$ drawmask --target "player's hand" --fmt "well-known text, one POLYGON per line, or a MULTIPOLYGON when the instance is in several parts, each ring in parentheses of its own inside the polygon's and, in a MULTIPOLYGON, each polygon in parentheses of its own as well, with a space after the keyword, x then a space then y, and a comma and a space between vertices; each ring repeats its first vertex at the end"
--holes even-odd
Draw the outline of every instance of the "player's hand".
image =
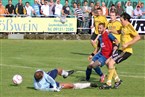
POLYGON ((61 90, 58 88, 53 88, 54 93, 55 92, 59 92, 61 90))
POLYGON ((92 61, 93 56, 91 54, 88 58, 88 61, 92 61))
POLYGON ((128 44, 124 44, 123 46, 122 44, 122 49, 124 49, 128 47, 128 44))
POLYGON ((114 45, 113 50, 117 50, 118 48, 118 46, 115 46, 114 45))

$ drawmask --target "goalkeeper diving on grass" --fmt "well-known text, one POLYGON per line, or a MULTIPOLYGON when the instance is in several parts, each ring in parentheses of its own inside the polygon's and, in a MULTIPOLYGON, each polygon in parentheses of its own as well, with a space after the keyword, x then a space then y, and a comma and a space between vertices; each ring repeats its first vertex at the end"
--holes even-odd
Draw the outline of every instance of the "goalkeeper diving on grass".
POLYGON ((57 76, 58 75, 63 76, 63 78, 67 78, 69 76, 74 73, 74 70, 66 71, 59 68, 57 69, 56 69, 49 71, 46 73, 45 71, 41 70, 37 70, 34 74, 34 87, 36 90, 47 91, 58 92, 62 89, 81 89, 91 87, 97 87, 97 84, 95 83, 87 83, 89 82, 85 83, 64 83, 56 82, 55 79, 57 76))

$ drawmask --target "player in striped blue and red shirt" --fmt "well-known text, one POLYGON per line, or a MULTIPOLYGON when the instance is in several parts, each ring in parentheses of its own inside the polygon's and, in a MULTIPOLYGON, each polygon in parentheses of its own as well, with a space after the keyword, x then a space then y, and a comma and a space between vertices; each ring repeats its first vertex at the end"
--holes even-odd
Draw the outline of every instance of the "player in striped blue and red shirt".
POLYGON ((92 67, 95 71, 95 72, 101 76, 103 76, 104 75, 99 67, 105 66, 104 65, 106 61, 112 54, 113 50, 118 49, 119 42, 118 41, 112 34, 107 32, 105 28, 105 24, 104 23, 100 23, 98 27, 98 30, 100 35, 98 37, 98 46, 95 50, 89 57, 89 59, 93 59, 92 60, 88 66, 87 65, 86 74, 86 80, 88 81, 90 78, 90 76, 92 72, 92 67), (113 40, 115 44, 115 46, 113 46, 113 45, 113 40), (100 73, 97 72, 100 70, 100 73))

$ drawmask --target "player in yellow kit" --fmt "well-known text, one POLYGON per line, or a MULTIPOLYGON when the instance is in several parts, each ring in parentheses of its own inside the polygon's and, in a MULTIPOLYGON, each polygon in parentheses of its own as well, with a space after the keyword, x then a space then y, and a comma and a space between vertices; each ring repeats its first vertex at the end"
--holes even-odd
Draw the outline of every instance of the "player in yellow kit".
MULTIPOLYGON (((114 66, 117 62, 117 64, 125 60, 131 56, 133 52, 132 48, 131 46, 137 42, 139 39, 140 41, 140 37, 136 30, 134 29, 130 22, 130 18, 131 18, 129 14, 125 13, 122 13, 120 17, 120 20, 123 27, 122 26, 121 33, 121 37, 120 46, 119 50, 114 53, 110 59, 107 65, 108 65, 108 70, 109 68, 108 73, 107 80, 106 84, 103 85, 99 88, 102 89, 108 89, 112 87, 112 78, 114 74, 115 70, 115 66, 114 66)), ((117 80, 119 81, 115 82, 114 88, 118 88, 120 85, 122 81, 121 80, 117 80)))
POLYGON ((113 10, 113 12, 110 12, 110 16, 111 20, 109 21, 107 26, 108 28, 108 32, 112 33, 117 39, 120 43, 120 36, 122 25, 120 21, 118 20, 116 20, 116 14, 113 10))
MULTIPOLYGON (((116 19, 116 13, 117 12, 113 11, 111 12, 110 13, 110 19, 111 19, 108 23, 107 28, 108 26, 108 32, 112 33, 116 38, 119 42, 120 44, 120 39, 121 33, 120 35, 121 31, 122 25, 120 21, 116 19)), ((119 80, 121 79, 119 78, 116 70, 115 68, 113 77, 116 83, 117 81, 118 83, 118 79, 119 80)), ((108 59, 106 62, 107 65, 108 63, 107 62, 111 59, 108 59)), ((112 44, 115 46, 116 46, 114 43, 112 44)), ((118 46, 119 48, 119 45, 118 46)))
POLYGON ((97 46, 96 41, 98 40, 96 39, 99 33, 98 32, 98 27, 99 23, 105 23, 105 26, 107 26, 107 22, 108 24, 106 17, 102 15, 102 9, 100 8, 96 8, 98 9, 94 10, 93 14, 94 12, 94 20, 95 32, 92 34, 91 39, 91 43, 94 48, 98 47, 97 46))

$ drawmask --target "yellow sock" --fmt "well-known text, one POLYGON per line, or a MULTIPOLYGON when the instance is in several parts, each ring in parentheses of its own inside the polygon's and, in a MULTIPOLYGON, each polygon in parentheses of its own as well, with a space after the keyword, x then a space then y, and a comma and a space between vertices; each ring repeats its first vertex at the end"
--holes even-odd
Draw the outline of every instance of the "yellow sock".
POLYGON ((110 86, 111 86, 112 78, 114 74, 115 68, 112 68, 108 70, 107 83, 106 84, 110 86))
POLYGON ((117 73, 115 69, 114 71, 114 73, 113 77, 115 81, 116 82, 120 81, 120 78, 119 78, 117 73))

